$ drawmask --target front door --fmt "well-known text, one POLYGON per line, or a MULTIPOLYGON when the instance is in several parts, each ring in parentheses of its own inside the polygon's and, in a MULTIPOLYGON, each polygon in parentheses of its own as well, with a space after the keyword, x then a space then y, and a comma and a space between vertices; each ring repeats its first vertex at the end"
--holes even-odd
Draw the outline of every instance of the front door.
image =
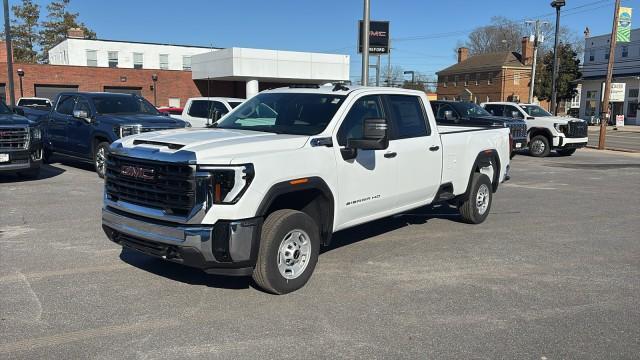
POLYGON ((74 121, 72 115, 75 104, 76 96, 74 95, 62 95, 56 103, 56 106, 49 117, 47 125, 47 139, 54 151, 59 152, 68 153, 70 149, 69 141, 68 126, 74 121))
POLYGON ((385 150, 357 150, 356 159, 344 160, 341 151, 346 145, 349 138, 359 139, 363 137, 363 123, 365 119, 376 118, 388 118, 384 110, 381 97, 376 95, 359 97, 353 101, 348 112, 341 123, 333 141, 339 145, 334 147, 336 153, 338 177, 338 192, 337 199, 339 211, 335 224, 337 229, 349 227, 383 216, 394 209, 396 205, 395 194, 397 175, 397 163, 392 144, 385 150))
POLYGON ((391 117, 391 143, 397 155, 398 176, 397 185, 397 207, 405 209, 429 203, 433 200, 439 189, 441 183, 442 161, 442 151, 440 138, 431 130, 424 104, 419 96, 407 95, 388 95, 386 98, 391 117))
MULTIPOLYGON (((68 129, 70 149, 69 150, 75 155, 86 158, 93 158, 93 152, 91 134, 93 125, 84 119, 72 118, 72 120, 69 124, 68 129)), ((88 100, 79 97, 74 107, 74 111, 78 110, 85 111, 90 116, 93 114, 88 100)))

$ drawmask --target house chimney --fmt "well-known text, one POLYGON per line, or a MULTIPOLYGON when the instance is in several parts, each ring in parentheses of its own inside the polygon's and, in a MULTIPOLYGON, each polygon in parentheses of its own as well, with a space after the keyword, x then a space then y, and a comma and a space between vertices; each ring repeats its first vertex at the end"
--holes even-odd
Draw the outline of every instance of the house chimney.
POLYGON ((589 38, 590 36, 590 31, 589 27, 586 27, 584 31, 584 36, 585 38, 589 38))
POLYGON ((530 39, 529 37, 523 37, 522 40, 522 48, 521 52, 522 60, 521 60, 524 65, 531 65, 533 62, 533 43, 530 39))
POLYGON ((458 63, 460 63, 467 60, 469 51, 469 49, 465 47, 462 47, 458 49, 458 63))
POLYGON ((67 38, 73 38, 84 39, 85 37, 85 35, 83 29, 79 28, 70 28, 67 32, 67 38))

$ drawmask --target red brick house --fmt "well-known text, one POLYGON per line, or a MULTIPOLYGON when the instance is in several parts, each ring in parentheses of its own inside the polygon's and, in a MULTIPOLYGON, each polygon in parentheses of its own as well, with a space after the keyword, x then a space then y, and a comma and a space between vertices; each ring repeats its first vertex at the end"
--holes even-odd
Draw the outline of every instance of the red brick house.
POLYGON ((458 62, 438 72, 437 97, 441 100, 464 100, 478 103, 490 101, 509 101, 524 102, 528 101, 529 88, 531 77, 531 66, 533 59, 533 45, 528 38, 522 38, 522 53, 510 52, 493 53, 469 56, 469 50, 463 47, 458 49, 458 62))

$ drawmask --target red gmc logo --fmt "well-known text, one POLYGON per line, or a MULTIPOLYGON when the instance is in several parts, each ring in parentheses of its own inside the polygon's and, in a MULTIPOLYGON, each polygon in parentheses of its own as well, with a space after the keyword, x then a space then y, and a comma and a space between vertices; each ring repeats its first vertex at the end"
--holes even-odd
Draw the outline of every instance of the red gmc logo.
POLYGON ((155 176, 155 170, 146 168, 131 166, 127 165, 123 165, 121 168, 120 173, 125 176, 145 180, 153 180, 155 176))

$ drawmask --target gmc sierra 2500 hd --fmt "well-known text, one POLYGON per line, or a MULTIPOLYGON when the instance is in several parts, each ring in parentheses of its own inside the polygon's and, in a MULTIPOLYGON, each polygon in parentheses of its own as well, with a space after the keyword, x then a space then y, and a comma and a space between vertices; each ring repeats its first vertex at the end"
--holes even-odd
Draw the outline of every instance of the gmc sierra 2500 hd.
POLYGON ((464 220, 475 224, 483 222, 490 212, 493 193, 508 176, 510 160, 509 128, 438 127, 424 92, 391 88, 344 87, 336 86, 309 88, 296 86, 262 92, 234 109, 211 128, 162 131, 128 137, 115 142, 108 154, 102 222, 104 231, 112 241, 147 254, 202 269, 207 273, 246 276, 252 275, 258 285, 270 293, 283 294, 301 288, 309 279, 316 265, 320 246, 329 244, 333 232, 436 202, 447 202, 457 205, 464 220))

